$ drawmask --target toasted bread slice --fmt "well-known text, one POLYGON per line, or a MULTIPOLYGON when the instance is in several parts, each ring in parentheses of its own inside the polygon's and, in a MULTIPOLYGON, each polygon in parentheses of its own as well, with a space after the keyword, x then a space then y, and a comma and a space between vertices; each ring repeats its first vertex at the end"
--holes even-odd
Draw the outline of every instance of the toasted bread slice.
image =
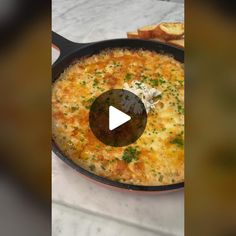
POLYGON ((160 42, 166 42, 166 40, 161 38, 154 38, 150 39, 152 40, 160 42))
POLYGON ((139 36, 137 31, 133 32, 127 32, 127 37, 130 38, 139 38, 139 36))
POLYGON ((184 38, 176 40, 172 40, 168 41, 169 44, 182 48, 184 48, 184 38))
POLYGON ((154 37, 161 38, 166 39, 164 40, 180 39, 184 34, 184 24, 180 22, 164 22, 166 23, 161 23, 157 26, 153 32, 154 37))
POLYGON ((139 38, 146 39, 154 38, 153 37, 153 32, 157 26, 158 25, 148 25, 143 27, 142 27, 138 29, 138 32, 139 38))

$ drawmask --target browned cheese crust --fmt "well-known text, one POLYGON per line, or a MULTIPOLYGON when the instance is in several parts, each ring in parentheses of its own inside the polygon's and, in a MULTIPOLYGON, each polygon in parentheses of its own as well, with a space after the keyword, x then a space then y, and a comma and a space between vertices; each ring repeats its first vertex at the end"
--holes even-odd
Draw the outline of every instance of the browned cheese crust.
POLYGON ((184 180, 184 75, 183 64, 177 61, 170 56, 146 50, 138 50, 118 49, 107 50, 93 56, 76 61, 65 70, 54 84, 52 88, 52 128, 53 138, 63 152, 76 163, 86 169, 98 175, 112 180, 130 184, 151 186, 156 185, 163 185, 181 182, 184 180), (115 88, 122 88, 125 82, 129 84, 134 80, 137 80, 161 91, 162 94, 159 103, 155 104, 155 109, 148 113, 148 119, 145 131, 141 137, 133 144, 128 147, 113 147, 107 146, 100 142, 93 134, 89 126, 89 110, 92 103, 97 96, 108 90, 115 88))

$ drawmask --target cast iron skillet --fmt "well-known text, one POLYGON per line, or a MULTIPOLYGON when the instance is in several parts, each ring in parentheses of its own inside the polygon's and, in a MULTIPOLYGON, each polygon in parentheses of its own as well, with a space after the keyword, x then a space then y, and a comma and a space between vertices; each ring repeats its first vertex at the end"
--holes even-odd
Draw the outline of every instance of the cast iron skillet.
MULTIPOLYGON (((93 43, 86 43, 84 44, 72 42, 66 39, 54 32, 52 32, 52 41, 53 47, 60 51, 60 55, 56 62, 52 65, 52 84, 57 80, 59 76, 74 60, 85 56, 89 56, 100 52, 101 50, 109 48, 122 48, 139 49, 141 48, 171 55, 177 60, 184 63, 184 51, 175 47, 167 45, 163 43, 138 39, 116 39, 101 41, 93 43)), ((52 139, 52 150, 56 155, 70 166, 75 169, 83 175, 97 182, 104 184, 108 186, 114 187, 122 189, 146 192, 166 191, 175 190, 184 187, 184 182, 167 185, 155 186, 143 186, 127 184, 116 182, 96 175, 84 169, 68 158, 59 148, 56 143, 52 139)))

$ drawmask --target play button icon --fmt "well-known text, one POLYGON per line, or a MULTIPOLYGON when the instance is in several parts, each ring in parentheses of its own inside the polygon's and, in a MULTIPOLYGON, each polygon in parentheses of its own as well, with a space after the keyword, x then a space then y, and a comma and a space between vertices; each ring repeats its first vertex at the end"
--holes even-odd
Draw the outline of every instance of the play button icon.
POLYGON ((119 110, 112 106, 109 106, 109 130, 111 131, 125 123, 129 121, 131 118, 130 116, 119 110))
POLYGON ((98 139, 105 144, 116 147, 126 146, 134 142, 141 136, 145 129, 147 120, 147 116, 145 107, 140 98, 134 94, 126 90, 120 89, 113 89, 103 93, 97 97, 91 106, 89 114, 89 120, 90 128, 97 139, 98 139))

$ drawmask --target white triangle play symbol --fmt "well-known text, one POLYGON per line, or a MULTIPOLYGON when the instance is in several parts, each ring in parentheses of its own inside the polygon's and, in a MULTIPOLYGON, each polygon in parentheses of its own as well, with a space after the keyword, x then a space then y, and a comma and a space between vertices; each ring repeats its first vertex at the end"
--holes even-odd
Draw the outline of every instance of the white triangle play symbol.
POLYGON ((130 120, 131 120, 131 117, 119 110, 112 106, 109 106, 109 130, 111 131, 125 123, 130 120))

